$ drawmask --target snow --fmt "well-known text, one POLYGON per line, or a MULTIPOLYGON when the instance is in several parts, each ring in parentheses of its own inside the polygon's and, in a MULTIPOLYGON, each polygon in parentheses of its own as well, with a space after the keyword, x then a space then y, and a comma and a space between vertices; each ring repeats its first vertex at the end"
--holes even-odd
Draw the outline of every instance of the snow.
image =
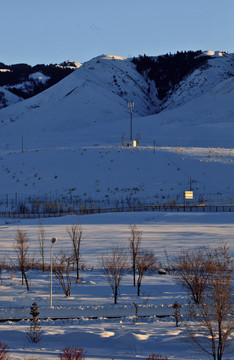
POLYGON ((24 196, 50 194, 53 199, 57 195, 72 194, 79 197, 82 201, 86 199, 106 199, 112 202, 130 197, 144 202, 153 198, 156 203, 183 203, 183 191, 187 190, 191 178, 196 201, 203 197, 207 203, 211 202, 231 204, 234 187, 232 180, 233 168, 233 148, 234 82, 233 77, 223 81, 207 93, 172 109, 166 109, 158 114, 141 117, 136 106, 133 115, 133 135, 141 134, 140 146, 134 150, 121 147, 121 137, 124 132, 127 139, 129 132, 129 109, 108 90, 101 88, 101 80, 110 86, 110 79, 119 74, 118 82, 122 79, 123 69, 135 79, 135 70, 129 61, 98 58, 90 61, 61 82, 38 96, 0 111, 0 118, 7 113, 10 117, 9 123, 1 123, 1 138, 0 177, 4 193, 15 198, 15 194, 24 196), (20 108, 22 112, 14 117, 12 112, 20 108), (22 154, 22 134, 24 150, 22 154), (89 77, 89 71, 94 75, 89 77), (110 104, 114 104, 112 110, 110 104))
POLYGON ((4 87, 0 87, 0 97, 1 101, 0 108, 1 110, 1 106, 5 103, 6 106, 9 106, 23 100, 22 98, 16 95, 15 95, 9 91, 4 87))
POLYGON ((65 61, 58 65, 56 66, 59 67, 64 68, 64 67, 73 69, 78 68, 81 66, 82 66, 82 64, 75 61, 70 60, 66 60, 68 61, 65 61))
MULTIPOLYGON (((17 210, 17 204, 21 204, 21 199, 34 195, 38 200, 43 199, 43 195, 47 194, 49 200, 53 200, 62 194, 69 199, 69 195, 78 196, 83 206, 88 199, 106 201, 105 207, 115 207, 130 198, 130 203, 135 204, 147 202, 152 204, 172 204, 174 200, 176 204, 183 204, 183 192, 189 189, 191 178, 194 195, 194 203, 196 204, 203 198, 202 202, 219 205, 226 204, 231 205, 234 188, 232 179, 234 150, 227 148, 179 147, 165 147, 161 146, 139 147, 134 150, 120 147, 63 147, 26 150, 30 145, 29 140, 24 139, 25 151, 5 151, 1 153, 0 162, 0 180, 6 195, 0 195, 0 207, 1 211, 17 210), (11 199, 15 204, 11 209, 11 199)), ((66 211, 66 201, 59 200, 66 211)))
POLYGON ((99 57, 96 57, 96 59, 111 60, 127 60, 127 58, 115 55, 103 55, 99 57))
MULTIPOLYGON (((183 204, 183 192, 189 189, 190 181, 194 192, 194 204, 200 203, 232 206, 234 189, 233 178, 233 144, 234 130, 233 123, 234 107, 233 54, 209 52, 212 56, 207 67, 197 70, 184 79, 159 113, 160 100, 151 98, 148 90, 151 86, 136 70, 131 60, 113 55, 103 55, 86 62, 70 75, 54 86, 34 97, 0 110, 0 211, 17 211, 23 202, 27 205, 28 197, 42 201, 45 194, 49 200, 61 199, 60 205, 67 211, 71 195, 78 198, 83 207, 90 199, 99 202, 104 200, 107 207, 116 206, 122 202, 165 204, 183 204), (128 101, 133 101, 135 105, 133 115, 133 136, 140 134, 140 147, 129 149, 121 147, 121 138, 129 139, 129 116, 128 101)), ((80 223, 83 229, 82 262, 85 266, 81 273, 81 282, 77 284, 73 272, 71 298, 66 298, 54 277, 53 282, 53 309, 49 309, 49 272, 43 274, 35 269, 28 272, 30 287, 29 293, 20 285, 20 273, 2 268, 2 278, 0 300, 0 315, 10 319, 0 325, 0 340, 8 344, 12 360, 30 358, 51 360, 58 358, 58 352, 66 346, 79 346, 87 350, 87 360, 113 359, 117 360, 144 359, 153 352, 167 355, 171 359, 204 359, 204 355, 198 352, 197 347, 187 345, 187 335, 183 326, 176 328, 174 319, 170 317, 172 304, 177 301, 183 305, 181 312, 186 310, 186 295, 179 287, 173 275, 160 275, 157 271, 149 273, 143 280, 140 298, 132 286, 132 276, 128 272, 122 280, 117 305, 113 305, 112 293, 100 269, 100 258, 109 252, 112 246, 118 245, 126 248, 130 224, 136 224, 143 233, 143 246, 154 251, 159 261, 158 268, 165 269, 165 248, 171 261, 183 249, 217 245, 222 241, 228 243, 231 255, 234 256, 234 213, 208 213, 199 208, 200 212, 151 212, 102 214, 77 216, 73 215, 57 218, 42 218, 46 236, 46 262, 50 260, 50 239, 56 235, 58 241, 53 248, 54 259, 63 250, 71 251, 71 245, 67 232, 67 226, 80 223), (41 322, 43 337, 39 344, 30 344, 24 334, 30 324, 28 318, 14 323, 13 318, 26 318, 33 300, 37 302, 44 318, 41 322), (139 305, 139 313, 148 316, 135 319, 133 301, 139 305), (154 315, 167 315, 159 319, 154 315)), ((36 260, 40 258, 38 244, 38 219, 11 219, 0 218, 0 257, 4 262, 17 261, 13 245, 17 228, 27 231, 30 241, 29 255, 36 260)), ((232 360, 232 355, 226 354, 225 360, 232 360)))
MULTIPOLYGON (((17 271, 13 273, 7 270, 2 270, 2 277, 0 301, 0 310, 1 318, 25 318, 17 322, 9 320, 1 324, 0 339, 9 346, 11 359, 15 360, 33 356, 41 360, 58 358, 58 353, 66 346, 76 346, 84 348, 87 352, 86 356, 87 360, 116 359, 123 360, 144 359, 153 352, 169 356, 170 359, 203 359, 204 355, 193 345, 188 346, 186 332, 182 324, 176 329, 174 319, 168 315, 172 314, 172 304, 176 301, 183 305, 181 312, 186 311, 186 295, 178 286, 173 275, 160 275, 156 272, 150 273, 143 279, 140 298, 136 296, 136 291, 132 285, 132 275, 128 272, 122 280, 117 305, 113 304, 112 292, 100 270, 98 259, 105 254, 114 245, 125 246, 127 252, 127 239, 129 235, 129 224, 136 224, 138 229, 143 231, 142 247, 153 250, 160 262, 165 265, 165 247, 172 262, 179 250, 204 246, 217 246, 222 241, 227 242, 230 248, 230 254, 234 256, 234 213, 209 213, 205 214, 189 213, 152 213, 103 214, 84 216, 68 216, 60 218, 41 219, 44 227, 46 244, 45 249, 47 262, 49 262, 50 240, 53 235, 59 238, 53 249, 54 259, 61 250, 71 250, 71 243, 67 234, 67 227, 78 222, 82 225, 83 233, 81 247, 82 263, 86 264, 86 269, 81 271, 81 282, 77 284, 73 272, 72 277, 71 299, 66 298, 55 278, 53 280, 53 309, 49 309, 49 292, 50 280, 49 273, 42 274, 39 270, 30 270, 28 274, 30 285, 29 293, 20 283, 20 275, 17 271), (29 308, 34 300, 38 303, 41 318, 42 338, 38 344, 31 344, 27 339, 25 332, 29 326, 29 308), (139 305, 139 318, 136 322, 133 301, 139 305), (158 318, 154 315, 166 315, 166 317, 158 318)), ((8 262, 10 257, 14 262, 16 257, 13 247, 15 231, 19 228, 27 232, 30 239, 30 255, 36 259, 40 258, 38 246, 38 220, 20 220, 19 224, 10 221, 6 226, 4 219, 0 219, 1 244, 0 255, 8 262)), ((225 360, 231 360, 233 356, 226 353, 225 360)))
POLYGON ((206 50, 208 51, 203 51, 204 56, 205 55, 212 56, 223 56, 223 55, 228 53, 222 51, 218 51, 206 50))
POLYGON ((43 73, 39 72, 34 73, 29 75, 29 79, 32 79, 36 81, 44 84, 45 83, 51 78, 47 76, 46 77, 43 73))

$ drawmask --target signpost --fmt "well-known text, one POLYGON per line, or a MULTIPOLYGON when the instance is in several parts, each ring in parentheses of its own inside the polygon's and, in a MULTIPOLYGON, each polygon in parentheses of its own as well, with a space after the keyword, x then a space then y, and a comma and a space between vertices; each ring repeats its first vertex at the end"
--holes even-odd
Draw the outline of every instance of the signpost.
POLYGON ((184 208, 185 206, 185 201, 188 200, 193 200, 193 191, 184 191, 184 208))
POLYGON ((184 199, 186 200, 190 200, 188 199, 192 200, 193 198, 193 191, 184 191, 184 199))

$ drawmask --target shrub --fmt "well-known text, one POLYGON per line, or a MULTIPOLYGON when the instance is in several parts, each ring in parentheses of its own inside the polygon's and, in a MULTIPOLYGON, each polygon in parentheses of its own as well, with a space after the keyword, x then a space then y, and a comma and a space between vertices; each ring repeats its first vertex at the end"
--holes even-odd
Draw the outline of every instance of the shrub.
POLYGON ((9 355, 7 354, 8 352, 8 346, 5 344, 1 342, 0 343, 0 360, 7 360, 9 359, 9 355))
POLYGON ((168 360, 168 357, 166 356, 162 356, 164 355, 158 354, 152 353, 152 354, 148 356, 146 360, 168 360))
POLYGON ((59 359, 62 360, 85 360, 85 358, 86 350, 85 352, 82 348, 72 347, 65 347, 59 355, 59 359))
POLYGON ((41 330, 40 321, 38 317, 39 313, 38 307, 36 302, 34 302, 31 307, 30 310, 30 315, 32 315, 31 322, 30 326, 27 332, 26 332, 28 337, 31 342, 36 343, 40 341, 41 339, 41 330))

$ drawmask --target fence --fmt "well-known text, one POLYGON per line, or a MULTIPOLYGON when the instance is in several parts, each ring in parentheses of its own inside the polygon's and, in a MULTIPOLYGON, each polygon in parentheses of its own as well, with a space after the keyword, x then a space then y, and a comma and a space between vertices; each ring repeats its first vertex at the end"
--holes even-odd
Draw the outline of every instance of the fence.
POLYGON ((51 217, 58 217, 68 215, 81 215, 94 214, 107 213, 130 212, 148 212, 146 211, 155 212, 201 212, 205 213, 214 212, 234 212, 234 206, 230 205, 207 205, 203 206, 199 205, 193 205, 189 206, 183 205, 174 206, 162 205, 143 205, 139 206, 123 206, 119 207, 99 208, 83 208, 70 211, 58 211, 42 212, 38 213, 34 212, 27 213, 9 212, 0 212, 0 218, 14 218, 18 219, 23 218, 37 218, 42 217, 46 218, 51 217))

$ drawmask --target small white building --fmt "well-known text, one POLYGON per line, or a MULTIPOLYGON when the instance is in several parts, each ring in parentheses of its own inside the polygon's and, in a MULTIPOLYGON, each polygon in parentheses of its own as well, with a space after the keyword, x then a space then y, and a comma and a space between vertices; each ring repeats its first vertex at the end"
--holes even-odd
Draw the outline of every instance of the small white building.
POLYGON ((136 141, 138 140, 123 140, 122 142, 122 146, 126 147, 130 147, 134 148, 137 147, 138 142, 136 141))

